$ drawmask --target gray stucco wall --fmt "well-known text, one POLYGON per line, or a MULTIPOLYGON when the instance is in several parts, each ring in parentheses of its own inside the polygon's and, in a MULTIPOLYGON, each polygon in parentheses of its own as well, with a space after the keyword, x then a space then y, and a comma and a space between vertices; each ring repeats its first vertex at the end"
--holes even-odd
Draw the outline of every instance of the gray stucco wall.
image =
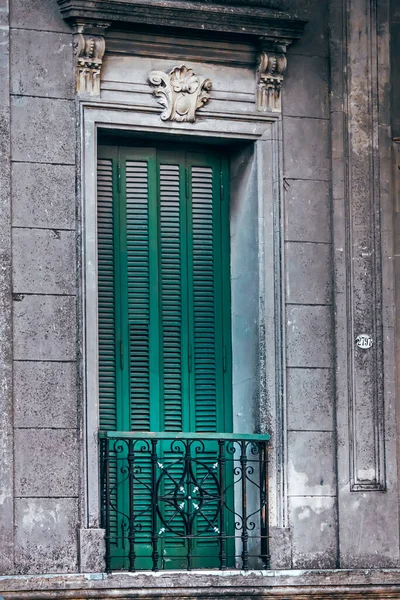
MULTIPOLYGON (((79 348, 76 308, 81 279, 77 276, 78 238, 76 224, 76 144, 79 133, 74 100, 75 78, 71 29, 62 21, 56 0, 9 0, 0 0, 2 31, 10 51, 10 78, 8 72, 8 53, 0 55, 0 71, 8 85, 0 86, 2 137, 0 183, 2 260, 5 268, 0 271, 1 298, 0 343, 0 367, 1 371, 0 408, 4 457, 0 470, 2 502, 1 545, 9 549, 0 558, 0 570, 4 573, 72 573, 83 569, 78 553, 83 473, 80 451, 82 447, 79 348)), ((393 426, 389 431, 386 460, 391 465, 388 491, 354 492, 352 498, 366 506, 367 523, 350 527, 354 506, 350 510, 348 428, 341 420, 344 395, 335 391, 336 307, 332 212, 340 165, 335 162, 341 136, 331 137, 337 111, 333 105, 332 70, 340 71, 334 46, 341 42, 332 35, 329 47, 328 16, 338 18, 334 8, 341 3, 324 0, 281 0, 279 7, 309 21, 303 38, 289 49, 283 100, 284 271, 286 320, 286 390, 282 422, 287 434, 283 450, 287 476, 286 502, 273 551, 273 566, 278 568, 313 569, 360 566, 393 566, 398 564, 397 489, 393 474, 396 464, 393 426), (377 541, 375 558, 367 554, 374 523, 367 519, 376 511, 383 513, 388 524, 377 541), (342 488, 341 513, 342 529, 338 520, 338 472, 342 488), (388 532, 390 543, 386 549, 382 540, 388 532), (357 534, 358 550, 351 542, 357 534), (337 437, 342 451, 338 459, 337 437)), ((336 372, 341 387, 347 386, 347 373, 336 372)), ((390 380, 394 367, 386 362, 390 380)), ((393 328, 389 310, 386 325, 393 328)), ((353 48, 352 60, 357 60, 357 49, 353 48)), ((394 133, 398 118, 393 111, 394 133)))
POLYGON ((13 384, 14 411, 15 573, 72 572, 77 570, 77 532, 79 521, 78 501, 80 476, 76 373, 76 302, 75 151, 76 129, 74 98, 75 88, 71 30, 65 25, 54 0, 13 0, 10 5, 10 16, 12 208, 13 350, 14 361, 13 384))
POLYGON ((392 82, 391 89, 392 129, 393 137, 400 137, 400 7, 397 2, 393 1, 391 3, 391 27, 390 31, 391 35, 391 78, 392 82))
POLYGON ((328 11, 328 2, 286 2, 285 8, 291 9, 309 21, 303 38, 288 50, 288 70, 283 101, 283 164, 284 186, 287 337, 288 516, 288 524, 292 533, 291 568, 335 568, 337 560, 337 518, 334 427, 333 332, 332 307, 333 288, 331 211, 330 206, 331 173, 330 162, 328 11))

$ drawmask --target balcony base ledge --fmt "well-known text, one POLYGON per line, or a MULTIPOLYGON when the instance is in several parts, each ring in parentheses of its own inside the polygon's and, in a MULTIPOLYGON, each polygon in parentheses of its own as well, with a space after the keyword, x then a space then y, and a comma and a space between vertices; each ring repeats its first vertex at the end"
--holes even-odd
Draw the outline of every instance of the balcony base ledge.
POLYGON ((120 598, 118 599, 137 598, 142 600, 164 598, 178 598, 182 600, 228 598, 272 598, 325 599, 334 598, 358 600, 362 597, 379 599, 383 598, 400 599, 400 569, 339 569, 335 570, 224 571, 202 570, 187 572, 170 571, 126 573, 111 573, 26 575, 4 576, 0 577, 0 593, 5 600, 27 600, 64 599, 75 600, 88 598, 99 599, 120 598))

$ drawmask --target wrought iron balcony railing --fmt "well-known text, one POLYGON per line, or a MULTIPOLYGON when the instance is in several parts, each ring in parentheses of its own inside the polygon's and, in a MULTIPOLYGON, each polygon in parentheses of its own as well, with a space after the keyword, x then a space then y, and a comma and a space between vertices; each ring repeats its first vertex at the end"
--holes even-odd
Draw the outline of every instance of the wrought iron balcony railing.
POLYGON ((141 569, 186 569, 209 568, 230 569, 269 568, 268 501, 268 444, 269 436, 207 433, 196 434, 186 433, 100 432, 102 525, 105 530, 107 571, 126 569, 130 571, 141 569))

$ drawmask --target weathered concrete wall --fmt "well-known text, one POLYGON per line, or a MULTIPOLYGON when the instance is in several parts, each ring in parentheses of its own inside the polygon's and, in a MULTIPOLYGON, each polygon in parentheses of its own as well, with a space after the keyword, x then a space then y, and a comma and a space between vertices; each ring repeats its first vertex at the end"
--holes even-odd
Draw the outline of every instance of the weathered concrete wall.
POLYGON ((333 230, 334 236, 337 399, 336 414, 340 565, 344 567, 379 566, 391 567, 398 565, 399 557, 394 375, 393 254, 393 191, 391 185, 389 63, 389 3, 384 1, 351 0, 331 3, 331 91, 333 230), (365 350, 357 345, 357 336, 363 332, 372 338, 372 346, 365 350))
POLYGON ((0 555, 0 573, 13 573, 14 540, 13 513, 14 509, 13 492, 13 440, 12 417, 12 328, 11 324, 12 314, 11 277, 11 232, 10 129, 11 122, 10 105, 10 81, 9 58, 10 47, 9 4, 8 0, 1 0, 0 5, 0 125, 0 259, 1 263, 0 276, 0 446, 1 450, 0 471, 0 545, 3 549, 0 555))
MULTIPOLYGON (((351 404, 349 399, 348 342, 344 336, 349 322, 345 275, 347 267, 340 250, 349 244, 343 207, 351 201, 353 223, 377 239, 391 240, 387 181, 388 155, 387 84, 379 96, 380 114, 363 128, 357 113, 346 114, 345 89, 363 91, 359 106, 372 88, 357 87, 367 63, 377 52, 381 73, 386 74, 387 18, 379 12, 379 37, 370 37, 367 5, 377 7, 373 0, 280 0, 279 7, 309 21, 304 37, 290 48, 283 97, 283 205, 284 299, 286 314, 286 379, 279 421, 283 430, 281 510, 273 540, 281 539, 280 549, 273 548, 274 568, 327 569, 338 567, 395 567, 398 563, 397 491, 393 397, 393 352, 390 358, 390 343, 394 343, 389 249, 382 245, 384 299, 368 307, 368 294, 361 300, 370 317, 373 311, 384 313, 381 339, 385 360, 384 408, 371 396, 351 404), (366 491, 353 486, 349 464, 354 457, 369 468, 377 456, 379 472, 382 447, 386 461, 385 488, 366 491), (343 85, 343 16, 348 8, 352 27, 347 45, 351 89, 343 85), (381 149, 381 182, 363 176, 361 166, 381 149), (346 163, 360 164, 354 196, 348 195, 346 163), (371 213, 363 209, 372 189, 382 212, 369 230, 371 213), (373 441, 354 456, 354 439, 361 441, 363 427, 373 441), (345 152, 344 121, 352 127, 352 155, 345 152), (359 425, 348 422, 350 406, 359 425), (355 42, 359 34, 370 54, 355 42)), ((0 0, 0 21, 2 37, 0 104, 1 129, 0 160, 0 233, 2 266, 0 273, 0 400, 2 460, 0 464, 0 547, 1 573, 75 573, 90 563, 90 535, 83 530, 85 552, 78 563, 79 499, 82 479, 78 392, 76 295, 81 284, 76 275, 77 239, 75 224, 76 136, 72 34, 61 18, 56 0, 9 0, 0 0)), ((227 76, 221 63, 215 69, 228 88, 232 71, 227 76)), ((393 93, 393 131, 397 132, 397 95, 393 93)), ((257 246, 248 245, 248 255, 238 258, 251 264, 257 246)), ((254 73, 249 67, 244 77, 249 89, 254 82, 254 73)), ((397 39, 398 10, 394 7, 393 40, 397 39)), ((116 93, 111 84, 103 94, 109 101, 116 93)), ((363 281, 363 271, 354 283, 355 296, 363 281)), ((111 82, 114 57, 105 66, 111 82)), ((250 224, 252 215, 244 210, 240 217, 250 224)), ((378 276, 367 264, 364 277, 378 276)), ((393 45, 393 61, 397 62, 397 46, 393 45)))
POLYGON ((393 137, 400 138, 400 7, 399 3, 394 0, 391 1, 391 25, 390 29, 391 41, 391 101, 392 133, 393 137))
POLYGON ((283 167, 285 198, 285 254, 286 276, 287 344, 288 510, 288 523, 292 537, 292 568, 335 568, 337 559, 337 517, 334 426, 333 333, 332 307, 333 297, 332 244, 330 210, 330 193, 331 183, 330 160, 328 13, 328 1, 284 2, 285 8, 308 20, 303 38, 288 50, 288 68, 283 101, 283 136, 284 144, 283 167))
POLYGON ((189 573, 175 572, 139 573, 87 574, 56 575, 47 577, 33 576, 22 578, 1 578, 0 583, 0 592, 5 600, 72 600, 89 598, 97 600, 113 598, 143 600, 172 598, 182 600, 193 600, 193 598, 207 598, 231 600, 238 597, 244 600, 288 599, 309 600, 358 600, 367 598, 371 600, 398 600, 400 592, 400 573, 398 569, 388 570, 357 570, 313 571, 299 570, 255 571, 245 574, 239 571, 193 571, 189 573))
MULTIPOLYGON (((391 1, 391 8, 390 43, 391 65, 391 129, 394 140, 393 145, 393 161, 392 165, 393 171, 394 197, 394 260, 395 298, 396 328, 395 327, 396 343, 396 351, 395 356, 397 365, 399 365, 400 357, 400 6, 398 2, 391 1)), ((397 410, 397 432, 400 432, 400 370, 398 367, 396 384, 397 395, 397 400, 396 404, 397 410)), ((398 465, 398 479, 400 482, 400 465, 398 465)), ((399 434, 397 444, 399 456, 399 434)))
POLYGON ((79 460, 76 381, 75 254, 75 143, 76 137, 72 35, 60 16, 55 0, 12 0, 10 10, 12 210, 13 339, 14 345, 14 405, 15 447, 14 460, 15 484, 15 573, 68 572, 77 570, 77 547, 79 460))

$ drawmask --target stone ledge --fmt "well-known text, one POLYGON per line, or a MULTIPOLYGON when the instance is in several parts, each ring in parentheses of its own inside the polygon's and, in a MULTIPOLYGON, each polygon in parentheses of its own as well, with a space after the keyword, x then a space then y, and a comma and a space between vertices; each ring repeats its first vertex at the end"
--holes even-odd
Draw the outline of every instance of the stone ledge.
POLYGON ((112 24, 117 23, 125 23, 186 29, 195 29, 205 31, 233 33, 249 36, 266 36, 272 38, 284 38, 289 41, 299 38, 307 21, 293 18, 287 13, 264 7, 259 3, 254 2, 248 3, 227 0, 220 4, 196 1, 192 2, 181 0, 141 0, 133 2, 129 0, 57 0, 63 17, 72 24, 87 22, 112 24))
POLYGON ((90 574, 27 576, 11 576, 0 577, 0 592, 5 600, 43 600, 49 598, 81 599, 88 598, 98 599, 103 598, 138 598, 142 600, 167 597, 183 599, 204 598, 231 598, 235 597, 248 598, 279 598, 286 600, 290 597, 300 600, 311 598, 322 600, 332 598, 358 600, 365 597, 378 599, 383 598, 400 599, 400 569, 369 569, 368 570, 272 571, 224 571, 160 572, 120 573, 108 574, 102 573, 90 574))

